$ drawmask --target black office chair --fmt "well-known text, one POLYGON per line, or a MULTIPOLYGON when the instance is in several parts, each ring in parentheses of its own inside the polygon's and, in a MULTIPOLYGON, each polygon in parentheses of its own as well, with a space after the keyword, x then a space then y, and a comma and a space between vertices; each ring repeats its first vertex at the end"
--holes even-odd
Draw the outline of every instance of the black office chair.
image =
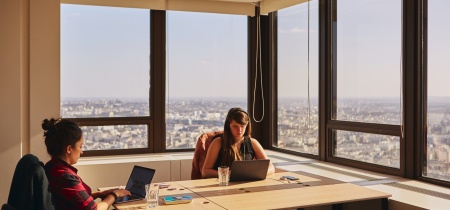
POLYGON ((55 208, 52 202, 52 197, 49 188, 49 184, 43 167, 43 163, 35 156, 31 154, 27 154, 20 159, 15 170, 12 181, 7 204, 2 206, 2 210, 4 209, 31 210, 54 210, 55 208))

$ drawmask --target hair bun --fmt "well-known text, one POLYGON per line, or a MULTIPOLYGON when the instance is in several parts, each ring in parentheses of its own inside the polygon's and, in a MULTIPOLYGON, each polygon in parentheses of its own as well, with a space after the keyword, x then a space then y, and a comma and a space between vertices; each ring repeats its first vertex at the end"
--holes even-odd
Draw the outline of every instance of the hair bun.
POLYGON ((56 124, 59 121, 53 118, 49 119, 51 120, 47 119, 44 119, 42 122, 42 129, 45 131, 44 134, 48 131, 54 129, 56 124))

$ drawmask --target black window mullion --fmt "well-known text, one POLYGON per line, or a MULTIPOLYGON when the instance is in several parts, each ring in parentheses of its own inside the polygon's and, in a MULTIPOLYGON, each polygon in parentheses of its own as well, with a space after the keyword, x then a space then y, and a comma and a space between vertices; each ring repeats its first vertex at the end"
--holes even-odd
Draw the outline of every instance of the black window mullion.
POLYGON ((417 173, 422 170, 420 166, 423 160, 420 149, 426 149, 426 139, 423 121, 423 105, 424 99, 422 71, 422 27, 421 27, 423 15, 421 11, 422 9, 422 0, 414 1, 403 1, 403 61, 404 113, 404 140, 401 146, 402 151, 401 154, 402 163, 404 163, 404 176, 407 178, 417 178, 417 173), (425 140, 425 148, 419 144, 425 140))
POLYGON ((153 117, 153 133, 149 134, 153 136, 153 152, 164 152, 166 149, 166 135, 165 116, 166 112, 165 107, 166 98, 165 93, 166 87, 166 11, 152 10, 150 20, 151 18, 151 35, 150 40, 151 53, 150 57, 151 63, 151 68, 150 72, 151 76, 151 83, 150 94, 152 99, 150 112, 153 117))
POLYGON ((332 94, 332 72, 335 59, 335 55, 332 50, 335 42, 335 34, 332 26, 336 21, 335 9, 332 5, 337 3, 335 1, 319 0, 319 159, 325 161, 331 154, 332 150, 327 127, 326 129, 327 123, 332 117, 332 103, 331 96, 336 94, 332 94))

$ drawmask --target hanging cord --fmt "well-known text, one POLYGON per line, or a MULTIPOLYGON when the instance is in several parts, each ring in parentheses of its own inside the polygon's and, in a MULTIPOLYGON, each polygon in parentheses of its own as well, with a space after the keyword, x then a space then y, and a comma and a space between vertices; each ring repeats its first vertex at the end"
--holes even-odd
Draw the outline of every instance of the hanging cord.
MULTIPOLYGON (((403 43, 403 29, 402 27, 401 40, 400 59, 400 119, 400 124, 401 138, 404 138, 404 119, 403 100, 403 82, 402 84, 403 78, 403 66, 402 64, 403 60, 402 51, 404 46, 403 43)), ((401 13, 401 23, 403 23, 403 8, 402 6, 401 13)))
POLYGON ((308 41, 307 46, 308 50, 307 61, 308 81, 307 86, 308 84, 308 129, 312 128, 311 127, 311 111, 310 92, 310 1, 308 1, 308 22, 307 24, 308 28, 308 32, 307 37, 308 41))
MULTIPOLYGON (((168 72, 166 75, 166 90, 167 94, 166 99, 167 100, 166 107, 166 118, 167 116, 167 115, 170 111, 170 73, 168 72)), ((170 72, 170 68, 168 60, 169 60, 169 56, 167 56, 167 55, 171 54, 169 52, 170 46, 169 48, 170 42, 167 42, 166 45, 167 45, 166 50, 166 69, 170 72)), ((166 20, 168 24, 170 20, 170 16, 171 15, 166 13, 166 20)), ((166 30, 166 37, 169 37, 169 31, 171 30, 166 30)), ((168 4, 166 1, 166 12, 167 10, 168 4)))
POLYGON ((265 110, 264 103, 263 83, 262 80, 262 70, 261 51, 261 43, 260 24, 260 14, 256 14, 257 21, 256 25, 257 29, 256 30, 256 57, 255 80, 254 88, 253 101, 253 112, 252 116, 254 121, 257 122, 261 122, 264 118, 264 108, 265 110), (260 120, 256 120, 254 112, 255 108, 256 94, 256 87, 258 75, 258 57, 259 59, 259 70, 261 79, 260 82, 261 93, 262 105, 262 115, 260 120))

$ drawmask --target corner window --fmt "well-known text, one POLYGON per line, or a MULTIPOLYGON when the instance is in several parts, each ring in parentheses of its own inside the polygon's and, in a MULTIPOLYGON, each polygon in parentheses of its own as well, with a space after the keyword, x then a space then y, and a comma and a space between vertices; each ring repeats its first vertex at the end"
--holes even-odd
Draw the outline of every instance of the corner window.
POLYGON ((168 11, 167 16, 167 51, 166 114, 166 149, 183 149, 194 148, 198 138, 204 132, 223 130, 223 126, 228 110, 233 107, 240 107, 247 110, 247 16, 188 12, 168 11))
POLYGON ((402 112, 402 70, 401 66, 402 40, 402 0, 335 0, 334 4, 335 10, 333 27, 333 53, 332 87, 331 120, 326 127, 331 134, 332 156, 349 161, 356 161, 400 169, 400 140, 402 112))
POLYGON ((319 127, 318 120, 318 55, 318 0, 314 0, 308 2, 280 10, 277 13, 278 26, 277 41, 278 47, 277 56, 278 98, 277 117, 278 135, 277 142, 274 146, 280 148, 305 153, 318 155, 318 131, 319 127))
POLYGON ((448 50, 450 47, 450 40, 448 39, 450 32, 447 27, 448 23, 447 21, 450 16, 447 10, 450 6, 450 2, 445 0, 428 0, 428 40, 427 38, 428 47, 427 51, 428 55, 427 78, 427 102, 426 125, 427 131, 425 149, 426 153, 423 164, 422 175, 426 177, 446 181, 450 181, 450 170, 448 166, 450 162, 450 95, 449 91, 450 87, 448 80, 450 73, 448 69, 448 50))
POLYGON ((149 129, 152 122, 150 106, 150 10, 139 9, 65 4, 61 4, 61 114, 63 118, 69 118, 80 123, 82 128, 85 141, 83 148, 85 152, 96 151, 121 150, 141 148, 149 149, 150 135, 149 129))

